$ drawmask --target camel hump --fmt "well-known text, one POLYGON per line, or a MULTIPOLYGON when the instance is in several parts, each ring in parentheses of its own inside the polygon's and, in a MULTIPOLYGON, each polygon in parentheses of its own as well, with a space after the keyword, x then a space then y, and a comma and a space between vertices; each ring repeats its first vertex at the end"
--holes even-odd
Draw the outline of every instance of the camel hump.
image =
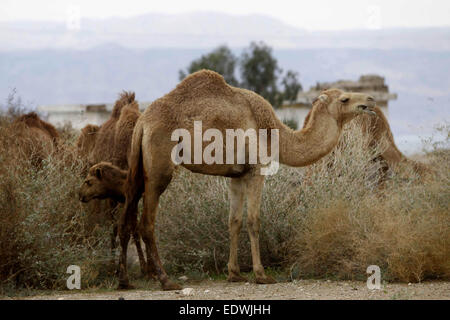
POLYGON ((40 118, 35 112, 31 112, 18 117, 15 121, 15 123, 22 123, 26 125, 27 127, 32 128, 37 128, 47 132, 53 139, 58 139, 59 135, 55 127, 49 123, 46 122, 41 119, 40 118))
POLYGON ((40 119, 38 115, 34 112, 32 112, 22 115, 15 120, 16 123, 24 123, 29 126, 38 126, 40 122, 40 119))
POLYGON ((203 94, 213 93, 214 95, 227 94, 231 94, 232 91, 230 87, 219 73, 209 70, 204 69, 191 74, 178 84, 174 92, 184 96, 197 97, 203 94))
POLYGON ((94 134, 98 131, 100 127, 97 125, 91 124, 87 124, 86 126, 82 128, 81 132, 84 134, 94 134))
POLYGON ((131 104, 135 102, 135 93, 131 91, 126 92, 125 90, 120 93, 119 97, 116 101, 111 115, 114 119, 119 117, 124 106, 131 104))

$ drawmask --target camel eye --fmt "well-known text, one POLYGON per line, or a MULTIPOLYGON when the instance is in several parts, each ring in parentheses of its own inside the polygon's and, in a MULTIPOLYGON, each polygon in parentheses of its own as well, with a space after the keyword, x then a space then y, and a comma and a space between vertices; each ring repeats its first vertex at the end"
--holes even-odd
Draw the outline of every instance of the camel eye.
POLYGON ((345 103, 349 101, 349 98, 347 97, 345 97, 340 100, 342 103, 345 103))

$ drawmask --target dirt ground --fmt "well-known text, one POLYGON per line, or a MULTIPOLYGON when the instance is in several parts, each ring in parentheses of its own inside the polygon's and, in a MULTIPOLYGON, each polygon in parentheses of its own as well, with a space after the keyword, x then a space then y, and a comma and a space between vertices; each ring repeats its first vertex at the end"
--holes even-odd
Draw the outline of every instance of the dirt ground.
POLYGON ((304 280, 266 285, 259 285, 252 283, 231 283, 221 280, 215 281, 204 281, 195 283, 179 281, 184 287, 184 291, 162 291, 156 282, 147 290, 113 291, 92 291, 56 292, 50 295, 39 295, 19 299, 50 300, 117 300, 122 297, 127 300, 164 299, 170 300, 175 299, 183 299, 206 300, 212 299, 221 300, 231 300, 235 299, 244 300, 248 299, 275 300, 288 300, 297 299, 301 300, 342 299, 398 299, 402 300, 409 299, 441 299, 450 300, 450 282, 429 282, 409 284, 383 284, 380 290, 368 290, 365 282, 350 281, 304 280))

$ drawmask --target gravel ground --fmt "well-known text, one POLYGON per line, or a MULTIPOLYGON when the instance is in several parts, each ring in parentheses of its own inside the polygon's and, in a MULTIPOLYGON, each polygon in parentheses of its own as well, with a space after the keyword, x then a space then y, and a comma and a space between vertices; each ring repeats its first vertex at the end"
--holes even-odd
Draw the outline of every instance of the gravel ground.
POLYGON ((183 283, 184 291, 162 291, 156 282, 147 290, 113 291, 101 291, 57 292, 50 295, 38 295, 19 299, 50 300, 115 300, 122 298, 131 300, 160 299, 189 299, 202 300, 215 299, 219 300, 248 299, 275 300, 279 299, 286 300, 297 299, 301 300, 340 299, 423 299, 441 299, 450 300, 450 282, 429 282, 410 284, 383 284, 380 290, 368 290, 365 282, 350 281, 304 280, 266 285, 259 285, 252 283, 231 283, 216 280, 214 281, 204 281, 195 283, 188 281, 183 283))

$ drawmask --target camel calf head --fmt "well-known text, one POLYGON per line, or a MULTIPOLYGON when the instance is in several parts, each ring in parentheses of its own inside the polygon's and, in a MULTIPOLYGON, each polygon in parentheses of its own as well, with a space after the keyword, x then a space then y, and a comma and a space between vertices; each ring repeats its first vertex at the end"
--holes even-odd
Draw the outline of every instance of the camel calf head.
POLYGON ((374 111, 376 104, 375 99, 371 96, 363 93, 347 92, 337 89, 330 89, 322 92, 320 96, 316 99, 327 106, 327 110, 331 115, 345 123, 351 120, 361 114, 377 115, 374 111))
POLYGON ((122 170, 108 162, 101 162, 96 164, 90 168, 87 176, 80 188, 79 193, 79 200, 83 202, 88 202, 93 199, 105 199, 109 198, 123 203, 125 199, 123 191, 123 187, 126 179, 127 174, 126 170, 122 170))

